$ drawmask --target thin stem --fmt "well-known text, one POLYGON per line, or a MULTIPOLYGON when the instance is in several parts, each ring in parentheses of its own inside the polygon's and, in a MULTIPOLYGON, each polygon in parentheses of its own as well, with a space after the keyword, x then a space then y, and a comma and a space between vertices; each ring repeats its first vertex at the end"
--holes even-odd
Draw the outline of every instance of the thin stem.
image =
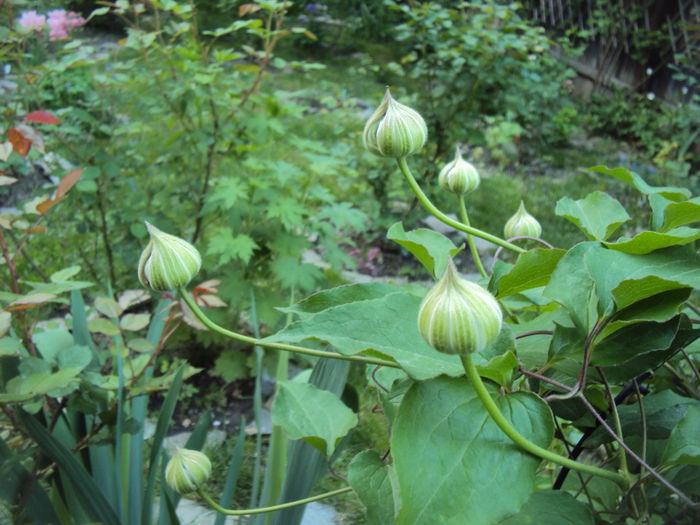
MULTIPOLYGON (((487 273, 480 258, 474 239, 473 235, 468 233, 467 236, 467 240, 472 256, 474 262, 478 270, 482 277, 487 277, 487 273)), ((467 226, 471 226, 470 223, 465 203, 465 199, 463 195, 459 197, 460 215, 460 220, 467 226)))
POLYGON ((464 224, 451 218, 439 210, 429 199, 422 190, 413 176, 407 164, 405 157, 397 159, 398 165, 401 171, 418 199, 425 209, 439 220, 444 223, 458 230, 471 234, 518 253, 525 253, 525 250, 498 237, 464 224))
MULTIPOLYGON (((596 370, 603 384, 610 403, 610 408, 615 426, 616 431, 621 442, 624 438, 622 431, 622 427, 617 408, 610 386, 604 373, 600 367, 596 367, 596 370)), ((620 467, 623 472, 629 479, 630 477, 626 453, 624 448, 620 448, 620 467)), ((632 498, 631 501, 635 501, 632 498)))
POLYGON ((586 473, 600 476, 613 481, 625 489, 628 484, 627 478, 614 472, 578 462, 552 452, 533 443, 519 433, 503 415, 486 388, 469 354, 461 356, 461 358, 465 371, 474 389, 482 403, 494 421, 499 427, 513 442, 524 450, 543 459, 586 473))
POLYGON ((205 500, 208 505, 221 514, 232 516, 236 516, 260 514, 278 511, 297 506, 339 495, 351 491, 352 487, 345 487, 336 490, 299 500, 273 506, 251 509, 242 509, 238 510, 232 509, 227 509, 221 506, 217 503, 206 493, 202 489, 198 490, 198 494, 205 500))
POLYGON ((685 304, 685 306, 686 306, 695 313, 695 314, 700 315, 700 308, 696 306, 692 303, 689 301, 688 300, 685 304))
POLYGON ((208 318, 202 311, 188 292, 183 288, 177 290, 184 301, 198 319, 211 330, 229 338, 254 345, 299 353, 316 357, 322 357, 352 361, 375 365, 387 366, 394 368, 401 368, 397 363, 390 361, 376 358, 353 355, 345 355, 337 353, 310 349, 293 345, 265 341, 265 340, 247 336, 228 330, 218 325, 208 318))
POLYGON ((685 350, 685 349, 681 348, 680 351, 684 357, 691 369, 697 381, 700 382, 700 372, 693 361, 693 360, 685 350))
POLYGON ((519 339, 536 335, 553 335, 553 331, 547 330, 536 330, 534 331, 526 332, 515 336, 515 339, 519 339))

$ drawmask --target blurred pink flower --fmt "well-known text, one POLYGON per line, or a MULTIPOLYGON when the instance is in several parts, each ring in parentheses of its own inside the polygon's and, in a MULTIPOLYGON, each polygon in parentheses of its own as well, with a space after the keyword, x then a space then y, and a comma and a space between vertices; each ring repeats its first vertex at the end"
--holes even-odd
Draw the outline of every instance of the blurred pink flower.
POLYGON ((79 27, 85 24, 85 20, 76 13, 74 12, 68 12, 62 9, 48 11, 48 19, 47 23, 50 29, 50 33, 49 35, 52 40, 68 38, 69 34, 69 30, 79 27))
POLYGON ((20 26, 25 29, 38 29, 42 27, 46 24, 46 17, 43 15, 39 15, 35 10, 31 10, 22 13, 18 21, 20 26))

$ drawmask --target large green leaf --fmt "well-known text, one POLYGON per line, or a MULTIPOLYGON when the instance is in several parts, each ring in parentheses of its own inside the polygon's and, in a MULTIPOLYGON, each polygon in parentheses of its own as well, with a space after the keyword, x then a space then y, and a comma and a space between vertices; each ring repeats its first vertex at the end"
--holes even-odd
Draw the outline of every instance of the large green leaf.
POLYGON ((673 246, 681 246, 692 242, 700 237, 700 229, 685 227, 679 227, 664 233, 648 231, 640 233, 631 239, 623 239, 614 243, 606 242, 605 246, 611 249, 632 254, 646 254, 654 251, 673 246))
POLYGON ((460 250, 445 236, 435 231, 423 228, 405 232, 402 223, 398 222, 393 225, 387 232, 387 238, 396 242, 408 250, 424 265, 435 279, 439 279, 446 269, 449 258, 457 254, 460 250))
POLYGON ((646 353, 668 349, 672 344, 679 327, 680 315, 664 323, 650 322, 645 322, 622 328, 598 343, 592 357, 592 363, 597 366, 605 366, 620 365, 633 358, 646 353))
MULTIPOLYGON (((556 266, 566 252, 559 249, 535 249, 522 254, 518 258, 515 264, 507 272, 497 277, 495 273, 492 279, 497 288, 497 297, 506 297, 530 289, 543 286, 547 283, 556 266)), ((491 283, 488 288, 494 289, 491 283)))
POLYGON ((455 376, 464 374, 458 356, 442 354, 430 347, 422 338, 417 327, 417 317, 421 299, 413 295, 405 293, 394 293, 380 298, 344 304, 326 309, 305 320, 293 323, 279 332, 265 339, 267 341, 299 342, 308 339, 316 339, 330 343, 342 354, 349 355, 367 351, 393 358, 408 374, 417 379, 426 379, 442 374, 455 376))
POLYGON ((652 219, 652 225, 654 229, 663 232, 685 225, 697 222, 700 222, 700 196, 695 198, 680 202, 674 202, 657 195, 650 199, 654 213, 652 219))
POLYGON ((547 490, 533 492, 530 498, 523 506, 518 513, 498 522, 497 525, 595 525, 595 518, 589 507, 573 498, 570 494, 561 491, 547 490))
POLYGON ((327 458, 331 455, 339 442, 358 422, 357 416, 335 395, 310 384, 291 381, 286 381, 279 384, 279 388, 272 409, 272 420, 275 425, 280 425, 290 439, 302 439, 313 446, 327 458))
POLYGON ((395 522, 395 499, 398 495, 396 474, 392 466, 385 463, 375 451, 366 450, 356 455, 348 467, 348 480, 353 489, 357 494, 367 510, 366 525, 387 525, 395 522))
POLYGON ((288 307, 282 308, 278 308, 280 311, 298 314, 301 318, 314 314, 332 307, 348 303, 380 298, 391 293, 395 293, 402 290, 395 285, 380 283, 362 283, 341 286, 327 290, 320 291, 288 307))
POLYGON ((672 432, 666 446, 663 457, 663 462, 667 464, 687 464, 700 465, 700 406, 696 405, 690 405, 687 409, 682 418, 672 432))
POLYGON ((622 224, 630 219, 624 207, 615 199, 603 192, 597 191, 590 194, 583 199, 575 201, 567 196, 558 201, 555 210, 556 215, 567 218, 582 230, 590 240, 605 240, 622 224))
MULTIPOLYGON (((506 437, 490 417, 467 379, 441 378, 415 383, 404 397, 393 429, 391 446, 400 489, 401 506, 396 523, 400 525, 418 524, 491 525, 519 510, 534 489, 535 475, 540 459, 524 452, 506 437)), ((521 434, 541 446, 548 448, 553 434, 552 416, 546 404, 533 394, 516 393, 506 396, 498 396, 496 401, 501 410, 521 434)))
POLYGON ((686 188, 676 187, 658 187, 652 186, 645 182, 637 173, 631 172, 623 168, 616 168, 612 169, 604 166, 596 166, 588 169, 588 171, 605 174, 618 179, 634 187, 643 194, 648 195, 658 194, 668 199, 675 201, 681 201, 689 198, 691 194, 686 188))

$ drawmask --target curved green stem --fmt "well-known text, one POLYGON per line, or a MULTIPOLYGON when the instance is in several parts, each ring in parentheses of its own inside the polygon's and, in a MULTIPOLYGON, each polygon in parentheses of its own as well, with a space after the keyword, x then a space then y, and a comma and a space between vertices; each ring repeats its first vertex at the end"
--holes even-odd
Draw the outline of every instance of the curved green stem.
POLYGON ((217 503, 206 493, 202 489, 198 490, 198 494, 205 500, 208 505, 221 514, 232 516, 238 516, 260 514, 278 511, 331 497, 351 491, 352 487, 346 487, 336 490, 299 500, 273 506, 250 509, 243 509, 237 510, 224 508, 217 503))
POLYGON ((281 350, 285 350, 321 358, 321 357, 345 360, 396 368, 401 368, 398 364, 394 362, 377 358, 367 357, 355 355, 345 355, 337 353, 310 349, 303 347, 281 343, 270 342, 231 331, 220 326, 215 323, 205 315, 185 288, 180 288, 178 291, 181 297, 197 318, 207 327, 211 330, 229 338, 254 345, 281 350))
POLYGON ((491 417, 499 427, 513 442, 524 450, 543 459, 559 464, 563 466, 589 474, 603 477, 613 481, 622 487, 627 489, 628 481, 624 476, 614 472, 575 461, 552 452, 533 443, 519 433, 503 415, 498 407, 491 397, 471 359, 471 355, 465 355, 461 357, 464 368, 471 383, 479 398, 491 417))
POLYGON ((429 199, 422 190, 413 176, 407 164, 405 157, 397 159, 398 165, 414 193, 424 208, 435 217, 444 223, 456 229, 464 232, 484 239, 488 241, 518 253, 525 253, 526 250, 495 236, 452 219, 437 208, 429 199))
MULTIPOLYGON (((472 234, 467 233, 467 241, 475 264, 482 277, 487 277, 487 273, 482 263, 472 234)), ((466 226, 471 227, 465 203, 464 195, 459 197, 460 213, 460 219, 466 226)))

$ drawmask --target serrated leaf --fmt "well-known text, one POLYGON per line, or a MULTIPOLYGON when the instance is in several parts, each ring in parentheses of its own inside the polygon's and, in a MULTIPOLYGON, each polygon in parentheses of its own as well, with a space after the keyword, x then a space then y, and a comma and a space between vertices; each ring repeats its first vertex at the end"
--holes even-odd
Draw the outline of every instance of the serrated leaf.
POLYGON ((248 356, 242 352, 230 351, 224 351, 215 361, 214 373, 222 378, 225 382, 230 382, 247 377, 249 375, 248 356))
POLYGON ((646 254, 657 250, 674 246, 680 246, 688 244, 700 238, 700 229, 696 229, 687 227, 679 227, 664 233, 649 231, 643 232, 630 239, 622 239, 614 243, 606 242, 603 244, 608 248, 626 253, 635 254, 646 254))
POLYGON ((624 182, 634 187, 643 194, 648 195, 659 194, 668 199, 675 201, 679 201, 687 199, 691 196, 690 191, 685 188, 677 187, 658 187, 652 186, 645 182, 637 173, 621 168, 616 168, 612 169, 604 166, 596 166, 588 169, 588 171, 606 174, 624 182))
POLYGON ((149 325, 150 319, 150 314, 125 314, 120 320, 120 326, 123 330, 132 331, 136 331, 140 330, 144 328, 149 325))
POLYGON ((358 423, 357 416, 335 395, 311 384, 286 381, 280 383, 272 409, 272 419, 274 424, 282 427, 290 439, 302 439, 314 447, 326 457, 330 457, 341 439, 358 423))
POLYGON ((405 248, 415 256, 426 268, 435 279, 439 279, 445 271, 449 259, 455 255, 460 251, 448 238, 441 234, 432 230, 426 229, 419 229, 406 232, 405 233, 402 222, 397 222, 387 231, 387 238, 396 242, 405 248))
POLYGON ((223 265, 234 259, 240 259, 243 263, 247 264, 258 245, 251 237, 246 234, 235 234, 231 228, 225 227, 217 230, 209 242, 207 253, 214 255, 219 255, 218 265, 223 265))
POLYGON ((556 215, 567 218, 582 230, 590 240, 605 240, 622 224, 630 219, 624 207, 615 199, 603 192, 596 191, 581 199, 575 201, 567 196, 558 201, 555 210, 556 215))
MULTIPOLYGON (((415 383, 405 395, 392 431, 391 448, 399 484, 401 506, 395 525, 433 525, 437 523, 467 523, 471 525, 491 525, 519 510, 534 489, 535 475, 541 460, 521 450, 494 423, 466 378, 441 378, 415 383)), ((534 394, 516 393, 505 396, 497 395, 495 401, 516 429, 528 439, 545 448, 549 447, 553 434, 552 416, 546 404, 534 394)))
POLYGON ((290 256, 282 256, 277 258, 272 262, 271 267, 273 274, 284 288, 306 291, 312 290, 323 275, 322 269, 315 265, 301 262, 298 258, 290 256))

